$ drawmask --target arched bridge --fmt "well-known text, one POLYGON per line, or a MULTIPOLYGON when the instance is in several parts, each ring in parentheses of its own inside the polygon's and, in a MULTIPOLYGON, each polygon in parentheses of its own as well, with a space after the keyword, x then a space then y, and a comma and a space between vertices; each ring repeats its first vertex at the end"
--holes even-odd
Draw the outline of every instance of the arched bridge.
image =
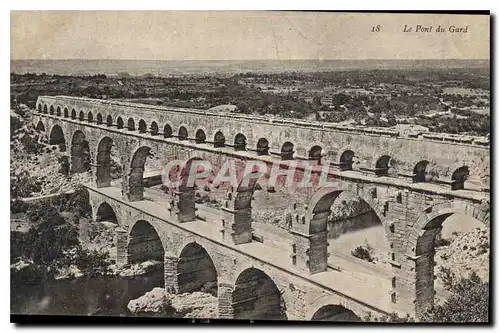
MULTIPOLYGON (((383 314, 392 312, 419 314, 434 301, 434 240, 444 220, 452 214, 461 214, 488 224, 489 214, 488 174, 489 170, 489 149, 474 143, 451 143, 379 134, 345 133, 336 129, 316 128, 309 124, 276 124, 270 121, 241 119, 232 115, 212 115, 200 110, 184 110, 60 96, 38 99, 34 122, 49 143, 65 147, 73 173, 92 171, 93 181, 87 186, 95 220, 105 219, 116 221, 117 263, 124 264, 149 259, 163 260, 165 269, 164 286, 174 292, 190 292, 211 286, 219 301, 219 316, 225 318, 350 319, 362 318, 369 312, 383 314), (155 159, 160 167, 174 159, 189 161, 199 158, 220 166, 228 157, 239 163, 249 160, 259 160, 269 164, 275 161, 299 160, 307 164, 332 166, 327 177, 340 182, 336 188, 312 188, 294 193, 288 206, 279 208, 278 214, 286 220, 286 228, 274 227, 252 208, 252 202, 260 189, 253 183, 220 190, 224 199, 217 205, 195 203, 195 185, 182 187, 170 193, 164 193, 148 186, 145 175, 146 166, 155 159), (357 196, 373 210, 373 216, 383 227, 389 258, 387 270, 380 271, 361 260, 332 266, 330 259, 335 257, 338 263, 344 262, 328 245, 332 226, 329 222, 330 209, 345 192, 357 196), (112 180, 112 150, 120 160, 121 178, 112 180)), ((284 188, 276 188, 277 195, 283 194, 284 188)))

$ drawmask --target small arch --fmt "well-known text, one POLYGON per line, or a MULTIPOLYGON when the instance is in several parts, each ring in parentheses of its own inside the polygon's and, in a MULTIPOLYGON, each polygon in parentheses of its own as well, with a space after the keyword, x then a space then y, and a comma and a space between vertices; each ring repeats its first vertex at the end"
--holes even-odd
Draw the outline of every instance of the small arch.
POLYGON ((50 107, 50 114, 53 115, 54 113, 54 108, 52 104, 50 107))
POLYGON ((123 129, 124 125, 123 119, 120 117, 118 117, 117 120, 117 128, 119 129, 123 129))
POLYGON ((181 140, 187 140, 188 138, 188 133, 187 129, 183 126, 182 125, 179 129, 178 134, 178 139, 181 140))
POLYGON ((322 147, 318 145, 315 145, 309 150, 308 157, 311 161, 312 160, 320 161, 322 156, 322 147))
POLYGON ((246 136, 240 133, 239 133, 235 136, 234 141, 234 150, 238 151, 242 151, 246 150, 246 136))
POLYGON ((56 115, 60 117, 61 115, 61 109, 59 105, 56 110, 56 115))
POLYGON ((79 116, 79 120, 82 121, 85 119, 85 115, 83 111, 80 111, 79 116))
POLYGON ((67 108, 64 108, 64 117, 67 118, 69 117, 69 112, 67 108))
POLYGON ((426 176, 427 174, 426 169, 429 163, 428 161, 424 160, 419 162, 415 165, 413 172, 414 176, 413 177, 413 182, 417 183, 420 182, 426 182, 426 176))
POLYGON ((152 136, 154 136, 158 135, 159 131, 158 124, 154 121, 153 121, 150 126, 150 132, 152 136))
POLYGON ((138 126, 139 133, 146 133, 147 131, 147 127, 146 122, 142 119, 140 119, 138 126))
POLYGON ((354 312, 340 305, 335 305, 331 304, 323 306, 316 311, 311 319, 313 321, 322 321, 343 322, 358 322, 362 321, 354 312))
POLYGON ((42 112, 42 107, 41 103, 39 103, 37 108, 38 110, 38 112, 42 112))
POLYGON ((232 303, 233 315, 235 319, 281 320, 287 320, 286 311, 281 293, 273 280, 267 274, 260 270, 255 268, 248 268, 239 274, 235 284, 232 296, 232 303))
POLYGON ((225 147, 225 137, 223 133, 219 131, 217 131, 214 136, 214 147, 217 148, 225 147))
POLYGON ((113 120, 111 115, 108 115, 106 119, 106 125, 109 127, 113 126, 113 120))
POLYGON ((72 109, 71 114, 71 119, 76 119, 76 110, 74 109, 72 109))
POLYGON ((377 159, 375 166, 375 175, 378 176, 387 176, 390 166, 391 157, 388 155, 383 155, 377 159))
POLYGON ((339 168, 342 170, 352 170, 354 156, 355 156, 354 152, 351 150, 345 150, 341 155, 339 161, 339 168))
POLYGON ((47 105, 44 105, 43 109, 43 113, 46 114, 48 113, 47 105))
POLYGON ((152 260, 162 262, 164 261, 164 248, 161 239, 153 226, 148 222, 144 220, 138 220, 132 227, 129 234, 128 244, 127 248, 128 260, 130 264, 152 260))
POLYGON ((130 131, 134 131, 135 129, 135 123, 133 119, 134 118, 129 118, 127 124, 127 129, 130 131))
POLYGON ((163 134, 164 138, 171 138, 173 134, 172 127, 168 124, 167 123, 164 127, 164 129, 163 134))
POLYGON ((269 155, 269 141, 265 138, 260 138, 257 143, 257 155, 269 155))
POLYGON ((194 242, 193 242, 186 245, 181 252, 177 266, 178 293, 190 293, 198 291, 205 292, 217 297, 217 272, 214 264, 210 256, 203 246, 194 242))
POLYGON ((205 133, 202 129, 198 129, 195 134, 195 142, 198 144, 205 143, 206 141, 206 137, 205 133))
POLYGON ((294 149, 294 144, 288 141, 284 143, 281 148, 281 159, 284 160, 291 160, 293 159, 294 149))
POLYGON ((458 168, 453 172, 452 177, 452 182, 451 187, 452 185, 452 190, 455 190, 464 189, 464 184, 467 179, 468 179, 469 173, 469 169, 467 166, 463 166, 458 168))
POLYGON ((98 113, 96 117, 96 122, 99 126, 100 125, 103 123, 103 118, 101 113, 98 113))
POLYGON ((118 224, 118 222, 115 211, 113 209, 108 203, 104 202, 98 207, 95 217, 95 222, 109 222, 113 223, 118 224))
POLYGON ((93 116, 92 112, 88 112, 87 119, 88 122, 93 122, 93 116))

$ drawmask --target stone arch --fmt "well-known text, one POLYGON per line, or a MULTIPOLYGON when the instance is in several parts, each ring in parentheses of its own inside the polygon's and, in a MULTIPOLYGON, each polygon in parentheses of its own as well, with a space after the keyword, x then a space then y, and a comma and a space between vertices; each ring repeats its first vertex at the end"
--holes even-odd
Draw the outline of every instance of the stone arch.
POLYGON ((468 179, 469 173, 469 168, 466 166, 461 166, 454 171, 451 178, 452 184, 452 190, 455 190, 464 189, 464 185, 466 180, 468 179))
POLYGON ((93 115, 91 111, 89 111, 87 117, 87 121, 89 122, 93 122, 93 115))
POLYGON ((71 144, 71 173, 80 173, 85 172, 90 170, 90 154, 89 143, 86 139, 85 135, 82 131, 78 130, 73 133, 71 144))
POLYGON ((214 147, 216 148, 220 148, 225 147, 225 138, 224 134, 221 131, 217 131, 214 135, 214 147))
POLYGON ((165 250, 160 234, 150 222, 143 220, 138 220, 130 227, 130 231, 128 236, 127 249, 128 262, 134 264, 132 263, 142 262, 148 260, 152 260, 164 262, 165 250))
POLYGON ((96 122, 99 126, 100 125, 103 123, 103 118, 101 113, 98 113, 96 117, 96 122))
POLYGON ((64 117, 67 118, 69 117, 69 112, 67 108, 64 108, 64 117))
POLYGON ((234 138, 234 150, 238 151, 242 151, 246 150, 246 146, 247 140, 246 136, 241 133, 238 133, 234 138))
POLYGON ((150 127, 150 132, 152 136, 155 136, 159 134, 159 129, 158 124, 154 121, 152 121, 150 127))
POLYGON ((183 247, 178 258, 177 267, 177 273, 178 293, 191 293, 197 291, 201 291, 209 293, 216 297, 217 297, 217 283, 218 277, 216 268, 210 255, 203 246, 195 242, 190 242, 183 247))
POLYGON ((265 138, 260 138, 257 143, 256 152, 257 150, 257 155, 269 155, 269 151, 270 147, 269 141, 265 138))
POLYGON ((441 231, 443 222, 449 217, 454 214, 464 215, 487 224, 487 212, 486 207, 480 208, 473 205, 462 202, 451 202, 451 201, 430 206, 422 212, 407 234, 407 256, 415 262, 415 279, 412 285, 415 289, 415 308, 417 316, 433 305, 435 296, 434 283, 434 269, 435 239, 438 233, 441 231))
POLYGON ((135 129, 135 123, 133 118, 131 117, 130 117, 127 122, 127 127, 128 131, 134 131, 135 129))
POLYGON ((39 113, 40 112, 41 114, 42 110, 42 105, 40 102, 37 107, 39 113))
POLYGON ((119 129, 123 129, 124 127, 124 123, 122 118, 120 117, 118 117, 116 122, 118 130, 119 129))
POLYGON ((49 112, 52 116, 54 113, 54 107, 52 104, 49 109, 49 112))
POLYGON ((71 119, 76 119, 77 114, 76 116, 76 110, 74 109, 72 109, 71 114, 71 119))
POLYGON ((273 279, 261 270, 252 267, 246 269, 239 274, 234 284, 234 289, 232 293, 232 301, 231 303, 234 319, 280 320, 286 320, 286 306, 280 291, 273 279))
POLYGON ((374 166, 373 164, 375 175, 378 176, 388 176, 390 167, 390 165, 392 158, 390 155, 382 155, 375 159, 374 162, 374 166))
POLYGON ((424 182, 428 181, 426 179, 427 173, 426 169, 430 161, 424 160, 418 162, 415 166, 413 170, 413 182, 417 183, 420 182, 424 182))
POLYGON ((150 153, 151 148, 146 146, 142 146, 135 151, 131 160, 130 164, 130 168, 128 184, 128 192, 127 194, 130 201, 136 201, 143 200, 143 194, 144 190, 143 185, 143 177, 144 173, 145 163, 150 153))
POLYGON ((294 150, 294 145, 292 142, 288 141, 287 141, 282 145, 281 150, 281 159, 284 160, 293 160, 294 150))
POLYGON ((180 126, 178 132, 178 139, 181 140, 188 140, 189 137, 188 132, 185 126, 180 126))
POLYGON ((102 202, 97 208, 95 213, 94 220, 96 222, 110 222, 118 225, 118 220, 115 211, 112 206, 105 202, 102 202))
POLYGON ((195 142, 198 144, 205 143, 206 141, 206 135, 204 130, 200 128, 196 130, 195 137, 195 142))
POLYGON ((308 152, 308 159, 318 161, 318 162, 321 161, 322 155, 322 146, 318 145, 315 145, 311 147, 308 152))
POLYGON ((164 125, 163 136, 165 138, 170 138, 174 135, 173 134, 172 126, 168 123, 164 125))
POLYGON ((79 119, 80 121, 84 121, 85 119, 85 115, 83 111, 80 111, 79 115, 79 119))
POLYGON ((49 137, 49 144, 54 145, 59 145, 60 149, 62 152, 66 151, 66 142, 63 130, 62 129, 58 124, 56 124, 52 126, 49 137))
POLYGON ((113 119, 111 115, 108 115, 106 119, 106 125, 109 127, 113 126, 113 119))
POLYGON ((39 120, 35 128, 36 128, 37 131, 40 131, 45 132, 45 127, 42 120, 39 120))
POLYGON ((47 105, 45 104, 43 107, 43 113, 46 114, 48 113, 47 105))
POLYGON ((56 115, 60 117, 61 115, 61 110, 60 106, 57 106, 56 111, 56 115))
POLYGON ((147 131, 147 127, 146 122, 142 119, 140 119, 138 125, 138 129, 139 133, 146 133, 147 131))
POLYGON ((348 149, 346 149, 340 154, 338 162, 340 170, 352 170, 353 162, 355 155, 355 154, 352 150, 348 149))
POLYGON ((113 140, 108 137, 104 137, 99 141, 98 145, 97 154, 96 183, 98 188, 103 187, 109 187, 111 183, 111 150, 113 146, 113 140))
POLYGON ((312 321, 321 321, 344 322, 362 322, 361 318, 352 311, 345 307, 341 305, 337 304, 329 304, 323 306, 316 310, 310 319, 312 321))

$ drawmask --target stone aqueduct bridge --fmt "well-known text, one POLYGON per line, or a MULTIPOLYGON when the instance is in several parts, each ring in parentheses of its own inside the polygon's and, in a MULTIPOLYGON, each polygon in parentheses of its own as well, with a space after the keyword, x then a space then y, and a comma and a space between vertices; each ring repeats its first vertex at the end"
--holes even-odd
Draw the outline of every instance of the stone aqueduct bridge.
POLYGON ((72 172, 85 172, 83 150, 89 150, 94 181, 87 185, 94 216, 114 215, 117 222, 117 262, 122 264, 152 258, 165 260, 165 287, 177 292, 194 291, 207 282, 217 283, 220 318, 258 318, 319 319, 332 310, 340 316, 355 315, 362 318, 368 312, 382 314, 391 312, 419 314, 434 300, 434 241, 444 219, 455 213, 466 215, 485 223, 489 223, 489 148, 480 140, 456 137, 454 142, 418 137, 401 137, 394 132, 358 133, 338 128, 317 127, 307 123, 263 120, 225 114, 214 114, 199 110, 178 109, 62 96, 38 98, 34 122, 39 130, 44 130, 51 144, 68 144, 72 172), (244 161, 254 159, 270 163, 276 160, 300 159, 311 164, 332 164, 329 179, 341 180, 339 188, 318 188, 303 208, 292 205, 282 214, 290 217, 290 230, 280 229, 282 237, 257 240, 252 235, 252 212, 251 201, 256 186, 232 188, 222 209, 194 206, 194 188, 182 187, 175 192, 173 199, 145 200, 143 182, 145 162, 151 154, 164 157, 164 160, 201 158, 217 164, 229 157, 244 161), (391 275, 387 290, 358 275, 331 269, 328 264, 327 220, 334 200, 344 191, 357 195, 369 204, 383 225, 387 242, 390 246, 391 275), (122 170, 122 189, 111 186, 110 167, 110 147, 115 148, 121 158, 122 170), (435 177, 428 177, 432 169, 435 177))

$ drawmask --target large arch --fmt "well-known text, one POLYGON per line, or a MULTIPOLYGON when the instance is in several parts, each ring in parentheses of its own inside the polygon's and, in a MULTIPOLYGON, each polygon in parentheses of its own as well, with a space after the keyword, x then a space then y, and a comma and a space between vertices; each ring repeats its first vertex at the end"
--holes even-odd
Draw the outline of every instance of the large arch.
POLYGON ((452 190, 455 190, 464 189, 464 185, 469 175, 469 169, 467 166, 464 166, 457 168, 453 173, 451 178, 452 182, 452 190))
POLYGON ((113 146, 113 141, 110 137, 105 137, 100 140, 98 146, 97 155, 96 181, 96 185, 98 188, 102 187, 106 187, 110 186, 111 180, 111 150, 113 146))
POLYGON ((310 320, 313 321, 323 321, 344 322, 358 322, 362 321, 354 312, 346 308, 341 305, 337 305, 329 304, 330 305, 325 305, 320 308, 315 312, 310 320))
POLYGON ((237 133, 234 139, 234 150, 238 151, 242 151, 246 150, 246 136, 240 133, 237 133))
POLYGON ((116 224, 118 224, 118 220, 116 214, 114 210, 108 203, 104 202, 99 205, 99 206, 96 211, 94 219, 95 222, 110 222, 116 224))
POLYGON ((60 151, 64 152, 65 150, 66 152, 66 143, 64 134, 62 129, 60 125, 55 124, 52 128, 49 137, 49 144, 54 145, 59 145, 60 151))
POLYGON ((128 176, 128 197, 130 201, 136 201, 143 200, 144 189, 143 180, 145 165, 147 158, 150 154, 150 147, 142 146, 135 151, 131 160, 130 167, 130 172, 128 176))
MULTIPOLYGON (((435 237, 442 231, 444 221, 455 214, 466 216, 481 222, 487 225, 488 221, 488 212, 486 206, 482 208, 464 203, 446 202, 427 207, 419 217, 407 234, 407 253, 408 258, 413 258, 415 265, 415 278, 414 282, 415 294, 415 307, 417 315, 422 313, 434 304, 435 295, 434 280, 434 271, 435 263, 434 258, 436 251, 435 237)), ((398 285, 405 289, 404 285, 398 284, 398 285)))
POLYGON ((147 127, 146 122, 142 119, 140 119, 138 125, 138 129, 139 133, 146 133, 147 131, 147 127))
POLYGON ((249 268, 240 273, 235 283, 232 295, 232 300, 233 318, 238 319, 267 320, 287 320, 285 304, 280 291, 273 280, 264 272, 255 268, 249 268))
POLYGON ((39 120, 35 128, 37 131, 41 132, 45 132, 45 127, 42 120, 39 120))
POLYGON ((260 138, 257 143, 256 152, 257 150, 257 155, 269 155, 269 141, 265 138, 260 138))
POLYGON ((294 144, 288 141, 284 143, 281 148, 281 159, 284 160, 293 160, 294 148, 294 144))
POLYGON ((127 247, 128 262, 132 264, 149 260, 159 261, 163 263, 165 254, 163 243, 158 233, 155 229, 152 224, 144 220, 139 220, 133 224, 130 230, 127 247))
POLYGON ((220 148, 225 147, 225 138, 224 134, 221 131, 217 131, 214 136, 214 147, 216 148, 220 148))
POLYGON ((217 298, 217 272, 214 264, 210 256, 203 246, 195 242, 191 242, 184 247, 180 253, 177 265, 177 271, 178 293, 191 293, 197 291, 208 292, 217 298))
POLYGON ((90 157, 89 144, 86 140, 85 135, 82 131, 78 130, 73 134, 71 145, 71 173, 80 173, 85 172, 90 170, 90 157))

